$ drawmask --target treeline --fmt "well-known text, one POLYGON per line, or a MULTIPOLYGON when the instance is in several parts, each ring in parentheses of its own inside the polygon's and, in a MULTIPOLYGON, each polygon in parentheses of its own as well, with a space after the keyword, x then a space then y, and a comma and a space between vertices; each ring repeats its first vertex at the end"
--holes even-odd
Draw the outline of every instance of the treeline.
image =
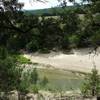
MULTIPOLYGON (((62 7, 59 6, 59 7, 52 7, 52 8, 47 8, 47 9, 39 9, 39 10, 24 10, 24 12, 26 15, 38 15, 38 16, 59 16, 60 14, 63 14, 63 10, 62 7)), ((67 6, 64 9, 66 9, 68 11, 68 10, 74 10, 76 13, 78 13, 78 14, 84 14, 85 13, 84 10, 82 9, 84 7, 84 5, 78 5, 78 4, 73 6, 67 6)), ((86 6, 86 5, 85 6, 86 6)))
MULTIPOLYGON (((27 85, 27 83, 24 84, 25 81, 26 83, 26 79, 23 79, 22 74, 23 68, 21 67, 21 63, 13 56, 8 52, 14 51, 15 55, 15 51, 19 51, 20 49, 24 49, 28 51, 33 52, 38 51, 47 52, 50 50, 66 50, 74 48, 91 47, 89 46, 98 47, 100 44, 100 9, 99 4, 100 6, 100 0, 84 0, 90 2, 87 6, 82 8, 85 12, 85 13, 86 14, 82 15, 77 14, 74 10, 68 10, 66 11, 63 6, 63 8, 64 12, 57 17, 46 17, 42 16, 42 17, 31 15, 25 15, 21 10, 21 9, 23 5, 17 2, 19 1, 16 0, 1 0, 0 5, 0 92, 5 91, 3 92, 7 93, 12 90, 25 91, 26 91, 26 87, 31 85, 27 85)), ((87 79, 86 83, 84 83, 82 91, 84 95, 90 95, 95 96, 100 94, 100 79, 97 70, 93 70, 91 76, 88 76, 87 79)), ((34 74, 31 74, 30 79, 31 82, 36 84, 38 79, 38 77, 37 73, 35 68, 33 71, 34 74)), ((45 77, 42 81, 42 85, 46 85, 48 81, 45 77)), ((36 92, 37 92, 37 88, 33 87, 35 91, 36 92)), ((74 0, 69 0, 72 1, 76 1, 74 0)), ((3 99, 6 100, 8 99, 3 99)))
POLYGON ((21 13, 23 13, 24 14, 20 16, 20 13, 16 16, 18 16, 21 18, 17 19, 17 23, 14 24, 19 27, 11 30, 9 27, 1 32, 0 37, 0 45, 6 45, 7 48, 11 50, 17 50, 24 49, 32 52, 39 51, 59 50, 63 50, 75 48, 79 48, 95 46, 100 45, 100 25, 99 27, 100 21, 100 14, 98 13, 93 15, 89 14, 80 14, 80 15, 76 13, 72 10, 68 10, 67 12, 65 9, 64 13, 58 16, 47 17, 45 16, 37 16, 31 15, 26 16, 22 11, 21 13), (19 30, 20 29, 22 30, 19 30))
MULTIPOLYGON (((24 49, 29 51, 32 52, 38 51, 49 52, 49 50, 66 50, 74 48, 92 47, 92 46, 96 48, 96 47, 100 45, 100 18, 99 7, 98 9, 99 2, 94 2, 94 0, 92 4, 88 4, 80 7, 77 7, 80 12, 82 11, 86 13, 82 14, 77 13, 75 9, 72 9, 66 10, 66 6, 61 8, 62 9, 62 13, 59 14, 59 16, 44 16, 26 15, 23 11, 19 10, 14 9, 16 10, 15 11, 7 8, 7 11, 5 12, 1 10, 0 13, 0 45, 2 46, 6 46, 8 50, 17 51, 21 49, 24 49), (98 4, 93 4, 96 3, 98 4)), ((55 12, 58 13, 58 11, 55 12)))

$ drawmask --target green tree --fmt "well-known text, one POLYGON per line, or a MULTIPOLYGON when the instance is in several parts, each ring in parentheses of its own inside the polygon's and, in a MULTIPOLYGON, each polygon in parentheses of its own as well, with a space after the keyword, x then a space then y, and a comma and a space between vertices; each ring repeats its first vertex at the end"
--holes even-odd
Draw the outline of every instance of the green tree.
MULTIPOLYGON (((3 55, 2 53, 0 56, 2 56, 0 59, 0 90, 5 92, 10 91, 16 89, 18 89, 18 84, 20 83, 21 79, 21 74, 22 70, 20 66, 19 67, 19 63, 18 65, 15 59, 11 57, 6 55, 6 57, 3 51, 3 55)), ((4 50, 6 49, 1 49, 4 50)))
POLYGON ((54 48, 60 48, 61 47, 60 43, 61 44, 63 38, 63 34, 61 29, 60 24, 59 18, 55 19, 56 18, 44 18, 44 16, 39 24, 38 28, 40 32, 40 37, 39 35, 40 39, 40 49, 44 49, 45 48, 51 50, 54 48))
POLYGON ((0 59, 5 59, 8 55, 7 49, 4 47, 0 47, 0 59))
POLYGON ((30 31, 35 27, 36 27, 36 26, 38 19, 37 17, 31 15, 29 16, 25 15, 23 11, 20 9, 24 6, 23 3, 18 3, 18 0, 1 0, 0 3, 0 42, 1 40, 0 45, 3 45, 10 49, 18 50, 23 48, 25 47, 27 42, 29 42, 29 37, 30 39, 31 35, 30 31))
POLYGON ((71 35, 72 34, 76 34, 77 30, 78 30, 80 22, 78 14, 77 14, 72 10, 68 10, 68 12, 65 8, 63 15, 61 15, 61 19, 63 24, 64 24, 64 27, 63 28, 65 33, 71 35))
POLYGON ((79 36, 80 25, 81 21, 78 14, 73 10, 75 9, 71 9, 67 10, 66 8, 62 8, 63 10, 63 12, 60 16, 60 23, 62 24, 62 28, 63 32, 62 30, 63 35, 62 46, 64 49, 68 49, 70 47, 75 47, 76 45, 76 48, 79 41, 78 38, 79 38, 78 34, 79 36))
POLYGON ((36 68, 34 68, 31 73, 31 83, 36 85, 38 81, 39 78, 38 73, 36 68))
POLYGON ((94 68, 93 70, 92 68, 92 73, 90 74, 87 75, 89 76, 86 76, 85 82, 84 82, 81 90, 84 97, 85 96, 96 96, 100 95, 100 77, 97 70, 94 68))
POLYGON ((71 35, 73 36, 69 36, 69 41, 71 49, 72 48, 77 48, 79 44, 80 38, 78 35, 71 35))
MULTIPOLYGON (((80 36, 81 34, 80 38, 82 41, 80 42, 84 45, 92 46, 96 48, 96 46, 97 48, 100 44, 99 42, 100 42, 97 37, 98 37, 99 35, 99 31, 100 23, 99 18, 100 20, 100 13, 99 15, 100 9, 99 4, 100 6, 100 0, 82 0, 84 14, 84 18, 82 23, 81 26, 82 24, 81 31, 80 31, 81 33, 80 36), (88 4, 85 4, 85 2, 88 2, 88 4), (96 39, 96 37, 97 38, 97 42, 96 39)), ((70 0, 68 1, 75 2, 76 2, 76 0, 70 0)))

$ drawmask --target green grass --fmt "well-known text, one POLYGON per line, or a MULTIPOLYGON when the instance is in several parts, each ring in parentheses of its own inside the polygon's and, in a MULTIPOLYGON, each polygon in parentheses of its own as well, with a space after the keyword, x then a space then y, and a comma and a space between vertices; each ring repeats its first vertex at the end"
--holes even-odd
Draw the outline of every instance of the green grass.
MULTIPOLYGON (((51 69, 45 68, 47 69, 37 69, 39 75, 39 79, 40 81, 45 77, 47 78, 49 82, 48 83, 46 86, 40 86, 42 85, 38 84, 39 89, 48 90, 54 92, 66 91, 79 89, 84 80, 84 76, 85 74, 80 72, 76 72, 63 70, 55 69, 51 69)), ((19 63, 24 64, 30 64, 31 62, 31 61, 23 56, 24 55, 18 54, 14 54, 13 57, 16 58, 19 63)), ((30 85, 29 87, 29 91, 33 91, 32 90, 33 85, 30 85)), ((33 64, 37 66, 38 63, 35 63, 33 64)))
POLYGON ((48 78, 49 82, 47 85, 47 86, 41 88, 44 89, 52 91, 66 91, 79 89, 81 85, 84 80, 84 75, 80 73, 68 71, 53 69, 38 69, 38 71, 40 79, 43 79, 44 75, 45 76, 48 78))
POLYGON ((21 64, 31 64, 31 63, 30 59, 25 58, 23 55, 19 54, 13 54, 12 57, 13 57, 21 64))

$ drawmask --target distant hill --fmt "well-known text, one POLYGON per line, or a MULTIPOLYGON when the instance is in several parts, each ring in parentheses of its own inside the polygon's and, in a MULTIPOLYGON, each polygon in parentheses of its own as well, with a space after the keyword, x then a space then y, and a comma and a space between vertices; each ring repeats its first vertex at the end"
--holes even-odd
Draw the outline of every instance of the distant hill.
MULTIPOLYGON (((54 8, 49 8, 45 9, 33 10, 27 10, 23 11, 26 13, 24 14, 31 15, 29 14, 38 15, 47 15, 45 16, 49 15, 48 16, 52 15, 56 15, 62 13, 63 11, 64 10, 60 7, 56 7, 54 8)), ((79 8, 79 6, 68 6, 64 9, 67 10, 75 10, 79 8)))

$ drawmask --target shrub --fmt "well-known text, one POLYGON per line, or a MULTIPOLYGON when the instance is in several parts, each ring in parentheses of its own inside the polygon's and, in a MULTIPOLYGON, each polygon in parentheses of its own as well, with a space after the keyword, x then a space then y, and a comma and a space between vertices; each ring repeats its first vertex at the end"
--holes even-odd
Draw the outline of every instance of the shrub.
POLYGON ((39 44, 37 40, 35 40, 37 39, 33 40, 26 45, 26 49, 31 52, 34 52, 38 50, 39 48, 39 44))
POLYGON ((46 86, 48 82, 49 82, 47 77, 45 76, 44 76, 41 82, 41 83, 42 86, 46 86))
POLYGON ((1 91, 5 91, 3 92, 8 91, 10 91, 14 89, 17 89, 18 87, 18 83, 19 85, 21 81, 20 81, 22 70, 22 68, 15 62, 17 62, 16 59, 15 59, 12 57, 8 55, 9 56, 6 55, 7 53, 6 47, 5 49, 1 49, 5 51, 1 52, 0 57, 1 55, 0 62, 0 87, 1 91))
POLYGON ((98 75, 98 71, 94 68, 93 70, 92 68, 92 73, 87 76, 86 77, 85 81, 82 86, 81 91, 84 97, 85 96, 95 96, 100 95, 100 76, 98 75))
POLYGON ((36 68, 34 68, 31 73, 31 77, 30 75, 31 79, 31 83, 33 84, 37 84, 39 77, 38 78, 38 73, 36 68))
POLYGON ((37 85, 33 85, 32 89, 33 93, 36 93, 37 95, 39 88, 38 90, 38 86, 37 85))
POLYGON ((79 37, 77 35, 73 35, 70 37, 69 38, 70 47, 74 48, 75 46, 76 48, 79 43, 79 37))
POLYGON ((43 48, 38 51, 41 53, 46 53, 44 54, 49 53, 50 53, 49 49, 45 48, 43 48))

